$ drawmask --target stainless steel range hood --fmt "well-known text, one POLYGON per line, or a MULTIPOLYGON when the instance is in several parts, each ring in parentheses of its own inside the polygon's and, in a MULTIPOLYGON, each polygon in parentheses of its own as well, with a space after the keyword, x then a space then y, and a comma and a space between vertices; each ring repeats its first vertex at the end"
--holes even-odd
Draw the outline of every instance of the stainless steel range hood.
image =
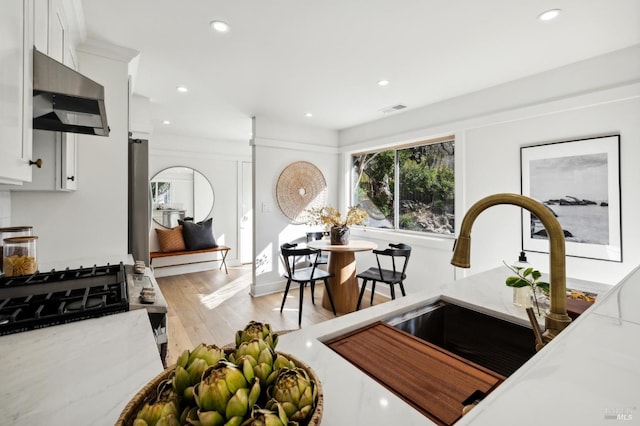
POLYGON ((104 87, 52 58, 34 49, 33 62, 33 125, 34 129, 86 134, 104 136, 108 136, 110 130, 107 121, 104 99, 104 87))

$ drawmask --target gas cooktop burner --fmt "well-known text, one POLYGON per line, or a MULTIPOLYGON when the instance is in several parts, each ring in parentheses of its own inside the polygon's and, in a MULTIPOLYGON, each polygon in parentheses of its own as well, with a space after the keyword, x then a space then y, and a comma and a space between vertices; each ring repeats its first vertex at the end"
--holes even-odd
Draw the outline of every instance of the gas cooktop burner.
POLYGON ((103 305, 103 301, 101 298, 93 297, 86 300, 87 301, 79 300, 75 300, 65 305, 64 311, 65 313, 70 312, 93 309, 101 307, 103 305))
POLYGON ((0 277, 0 335, 8 334, 77 321, 122 312, 129 310, 125 269, 121 262, 119 265, 96 266, 87 268, 71 269, 26 275, 15 277, 0 277))
POLYGON ((81 267, 77 269, 71 269, 67 268, 63 270, 58 271, 54 269, 47 272, 36 272, 35 274, 10 277, 0 277, 0 286, 7 286, 28 285, 32 284, 60 282, 60 281, 87 280, 98 281, 116 275, 120 273, 124 274, 124 266, 121 262, 119 265, 112 265, 85 267, 81 267))

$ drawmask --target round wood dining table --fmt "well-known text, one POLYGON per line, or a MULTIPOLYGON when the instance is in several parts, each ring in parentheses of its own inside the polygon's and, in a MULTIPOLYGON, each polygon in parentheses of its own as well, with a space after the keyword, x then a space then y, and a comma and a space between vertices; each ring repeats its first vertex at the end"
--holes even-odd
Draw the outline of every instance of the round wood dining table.
MULTIPOLYGON (((316 248, 329 252, 328 271, 334 275, 329 281, 330 288, 334 301, 336 312, 341 313, 347 313, 355 311, 359 292, 359 287, 356 275, 357 274, 355 253, 357 252, 373 250, 377 248, 376 244, 368 241, 360 240, 350 240, 348 244, 344 245, 332 245, 330 240, 317 240, 306 243, 309 247, 316 248)), ((330 302, 326 291, 324 293, 322 304, 324 308, 331 310, 330 302)))

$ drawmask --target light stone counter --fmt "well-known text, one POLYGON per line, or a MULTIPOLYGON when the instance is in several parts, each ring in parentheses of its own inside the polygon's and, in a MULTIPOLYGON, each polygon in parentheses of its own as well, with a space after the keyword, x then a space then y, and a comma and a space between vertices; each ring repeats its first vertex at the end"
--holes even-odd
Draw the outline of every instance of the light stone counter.
MULTIPOLYGON (((599 293, 597 302, 549 344, 526 363, 457 424, 492 425, 611 425, 610 417, 616 418, 621 413, 636 422, 640 422, 640 386, 640 316, 638 306, 640 298, 640 271, 636 271, 616 287, 583 281, 567 279, 567 287, 599 293)), ((512 304, 512 290, 503 283, 510 273, 505 267, 498 268, 443 285, 439 290, 414 293, 312 326, 304 326, 301 330, 281 336, 277 350, 294 354, 313 368, 321 380, 324 392, 323 425, 428 425, 432 422, 327 347, 322 342, 378 320, 384 320, 441 299, 470 307, 483 312, 529 326, 526 312, 512 304)), ((389 364, 402 361, 390 359, 389 364)))
POLYGON ((136 310, 123 313, 15 334, 0 337, 0 425, 48 425, 52 426, 87 425, 113 425, 128 402, 140 389, 163 370, 146 310, 136 310))

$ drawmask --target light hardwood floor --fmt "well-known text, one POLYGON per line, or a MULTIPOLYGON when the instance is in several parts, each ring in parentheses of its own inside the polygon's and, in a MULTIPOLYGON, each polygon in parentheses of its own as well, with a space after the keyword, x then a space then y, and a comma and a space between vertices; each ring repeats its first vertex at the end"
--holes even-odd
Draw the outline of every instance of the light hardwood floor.
MULTIPOLYGON (((167 360, 167 365, 171 365, 184 349, 192 349, 200 343, 215 344, 222 346, 234 342, 236 331, 242 329, 251 320, 269 323, 274 331, 298 329, 298 288, 292 283, 283 312, 279 311, 283 296, 282 292, 259 297, 252 297, 250 293, 251 277, 251 265, 239 267, 230 267, 228 276, 224 271, 214 270, 188 274, 156 278, 161 290, 168 304, 168 326, 169 342, 167 360)), ((321 283, 316 285, 315 298, 315 305, 311 303, 310 290, 305 288, 302 327, 334 318, 333 312, 322 307, 324 287, 321 283)), ((381 303, 389 299, 376 295, 374 304, 381 303)), ((363 308, 368 307, 369 292, 363 298, 363 308)))

